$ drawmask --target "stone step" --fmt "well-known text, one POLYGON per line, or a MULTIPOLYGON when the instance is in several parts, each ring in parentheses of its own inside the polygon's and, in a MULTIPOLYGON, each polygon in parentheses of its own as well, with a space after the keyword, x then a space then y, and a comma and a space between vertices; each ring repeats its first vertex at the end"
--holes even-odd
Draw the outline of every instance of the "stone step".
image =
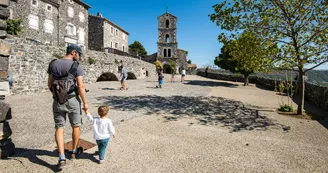
POLYGON ((11 142, 6 145, 1 147, 0 148, 0 159, 5 159, 14 154, 15 149, 15 145, 11 142))
POLYGON ((0 123, 6 121, 6 120, 10 120, 12 117, 11 106, 10 108, 9 104, 5 103, 1 101, 0 102, 0 123))
POLYGON ((2 123, 0 123, 0 140, 6 139, 10 137, 12 133, 12 131, 10 127, 8 122, 6 121, 2 123))

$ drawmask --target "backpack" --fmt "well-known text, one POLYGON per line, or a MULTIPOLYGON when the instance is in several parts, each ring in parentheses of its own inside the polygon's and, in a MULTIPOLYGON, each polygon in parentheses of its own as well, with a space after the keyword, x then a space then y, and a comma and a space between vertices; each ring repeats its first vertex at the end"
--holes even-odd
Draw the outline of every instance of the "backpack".
MULTIPOLYGON (((68 95, 72 93, 77 91, 76 81, 75 78, 79 64, 77 61, 74 61, 68 73, 68 76, 60 77, 62 78, 57 78, 53 77, 53 80, 51 84, 51 88, 50 89, 53 95, 53 98, 61 104, 63 104, 68 101, 68 95)), ((53 60, 49 65, 49 71, 51 74, 51 64, 56 60, 53 60)))

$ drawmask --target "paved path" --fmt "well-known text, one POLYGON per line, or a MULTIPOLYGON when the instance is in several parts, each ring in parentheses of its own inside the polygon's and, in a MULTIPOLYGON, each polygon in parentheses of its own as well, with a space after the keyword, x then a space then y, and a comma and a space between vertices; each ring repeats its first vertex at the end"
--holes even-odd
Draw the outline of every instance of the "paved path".
MULTIPOLYGON (((253 86, 244 87, 239 83, 211 80, 195 76, 188 76, 186 84, 178 83, 167 83, 170 77, 166 76, 163 89, 155 89, 156 79, 150 79, 126 82, 130 90, 124 91, 119 91, 119 82, 106 82, 88 85, 89 92, 88 97, 91 112, 96 113, 96 109, 99 105, 106 104, 112 107, 110 114, 117 131, 117 138, 111 141, 107 162, 101 165, 97 165, 96 147, 90 149, 85 152, 80 160, 69 161, 67 167, 61 172, 224 172, 328 172, 328 130, 316 121, 303 120, 279 115, 272 111, 278 104, 277 96, 273 92, 259 89, 253 86)), ((18 154, 10 159, 0 161, 0 172, 54 172, 58 157, 55 151, 54 126, 51 114, 51 97, 49 93, 43 93, 26 96, 10 96, 6 101, 12 105, 14 117, 10 122, 14 133, 12 137, 18 149, 18 154)), ((92 138, 91 124, 85 121, 82 130, 82 139, 94 142, 92 138)), ((70 140, 70 128, 67 123, 66 132, 66 141, 70 140)))

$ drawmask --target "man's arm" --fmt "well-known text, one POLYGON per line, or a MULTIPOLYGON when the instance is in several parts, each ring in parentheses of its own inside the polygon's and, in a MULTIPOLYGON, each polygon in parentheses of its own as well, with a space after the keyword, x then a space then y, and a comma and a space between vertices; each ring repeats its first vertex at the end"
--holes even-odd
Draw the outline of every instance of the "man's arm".
POLYGON ((86 98, 86 94, 85 87, 83 81, 83 77, 81 76, 77 76, 76 81, 77 79, 77 85, 80 98, 81 97, 83 104, 83 109, 86 113, 88 110, 88 106, 86 98))
POLYGON ((49 74, 48 77, 48 87, 49 91, 51 88, 51 84, 53 79, 52 75, 49 74))

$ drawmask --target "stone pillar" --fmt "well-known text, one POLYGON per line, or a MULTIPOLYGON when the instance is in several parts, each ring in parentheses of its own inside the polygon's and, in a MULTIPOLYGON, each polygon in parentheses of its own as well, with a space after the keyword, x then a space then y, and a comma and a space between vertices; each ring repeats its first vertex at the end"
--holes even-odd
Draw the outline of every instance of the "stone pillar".
POLYGON ((6 33, 7 25, 6 21, 10 15, 9 9, 7 8, 9 5, 9 0, 0 0, 0 159, 6 158, 14 153, 15 146, 12 142, 10 137, 12 133, 8 120, 12 119, 11 110, 9 105, 1 101, 5 99, 5 95, 9 94, 10 90, 9 88, 8 77, 9 58, 11 51, 11 46, 4 40, 7 36, 7 31, 6 33))

